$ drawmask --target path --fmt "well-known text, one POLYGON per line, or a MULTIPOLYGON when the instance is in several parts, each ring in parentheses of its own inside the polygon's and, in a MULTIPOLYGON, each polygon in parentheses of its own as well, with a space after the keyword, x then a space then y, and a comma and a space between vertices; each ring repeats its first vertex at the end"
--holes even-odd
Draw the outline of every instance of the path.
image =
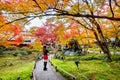
POLYGON ((49 61, 47 65, 48 70, 47 71, 43 71, 43 60, 41 60, 36 63, 36 67, 33 72, 33 80, 65 80, 59 73, 55 71, 55 70, 51 65, 49 61))

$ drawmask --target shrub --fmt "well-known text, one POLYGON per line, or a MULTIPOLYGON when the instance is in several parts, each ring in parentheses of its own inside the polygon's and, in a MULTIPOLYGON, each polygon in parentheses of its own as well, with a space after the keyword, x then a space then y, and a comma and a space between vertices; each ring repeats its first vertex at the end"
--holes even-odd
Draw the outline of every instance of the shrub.
POLYGON ((12 51, 12 55, 17 56, 18 54, 27 55, 28 55, 28 52, 24 50, 20 51, 22 50, 14 50, 16 51, 12 51))
POLYGON ((112 60, 115 61, 120 61, 120 55, 118 54, 114 54, 116 55, 112 55, 112 60))
POLYGON ((104 58, 104 56, 102 55, 97 55, 99 54, 95 55, 91 54, 93 55, 87 55, 89 56, 85 55, 87 56, 82 56, 81 60, 103 60, 104 58))
POLYGON ((0 47, 0 54, 4 52, 3 51, 6 49, 4 47, 0 47))

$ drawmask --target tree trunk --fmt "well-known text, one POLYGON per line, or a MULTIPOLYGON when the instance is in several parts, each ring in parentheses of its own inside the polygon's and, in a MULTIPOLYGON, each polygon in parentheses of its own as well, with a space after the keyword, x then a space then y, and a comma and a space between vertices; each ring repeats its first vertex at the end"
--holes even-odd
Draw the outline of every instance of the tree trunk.
POLYGON ((107 61, 112 61, 110 51, 108 47, 108 44, 106 39, 103 35, 103 33, 101 29, 99 24, 94 20, 96 19, 89 19, 91 22, 92 23, 96 26, 97 30, 97 31, 96 33, 94 29, 94 34, 98 43, 98 44, 104 53, 105 55, 106 53, 107 61), (98 31, 98 35, 97 33, 98 31), (98 38, 98 36, 99 36, 99 37, 98 38))
POLYGON ((107 61, 112 61, 111 57, 110 52, 106 43, 104 41, 104 44, 101 40, 100 41, 96 32, 94 32, 95 37, 98 43, 98 44, 103 52, 104 52, 104 55, 105 53, 107 57, 107 61))

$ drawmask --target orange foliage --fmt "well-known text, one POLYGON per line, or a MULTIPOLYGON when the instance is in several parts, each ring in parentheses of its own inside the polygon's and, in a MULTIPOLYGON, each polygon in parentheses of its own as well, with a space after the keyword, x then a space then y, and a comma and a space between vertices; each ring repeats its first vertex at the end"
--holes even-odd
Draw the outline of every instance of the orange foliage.
POLYGON ((23 37, 22 36, 18 36, 15 41, 15 42, 22 43, 23 41, 23 37))
POLYGON ((12 26, 12 29, 14 33, 14 36, 19 35, 19 33, 23 30, 18 26, 14 26, 16 25, 12 26))
POLYGON ((18 36, 15 40, 9 40, 5 42, 9 45, 13 44, 16 45, 18 45, 23 43, 23 41, 24 41, 22 36, 18 36))
POLYGON ((12 44, 14 44, 14 45, 19 45, 19 44, 23 43, 23 37, 22 36, 20 36, 20 33, 22 31, 22 28, 18 26, 15 25, 9 25, 9 26, 2 27, 1 31, 0 31, 0 34, 2 34, 1 39, 3 39, 2 41, 4 41, 6 43, 5 46, 8 46, 12 44), (12 40, 9 39, 13 38, 12 40), (2 38, 2 37, 5 37, 5 38, 2 38), (6 37, 5 36, 6 36, 6 37))
POLYGON ((48 7, 44 4, 39 4, 42 10, 46 10, 47 8, 48 7))
POLYGON ((46 0, 46 3, 52 5, 53 4, 55 0, 46 0))
POLYGON ((4 22, 5 21, 4 16, 0 15, 0 22, 4 22))
POLYGON ((6 21, 4 16, 0 15, 0 25, 3 25, 6 21))

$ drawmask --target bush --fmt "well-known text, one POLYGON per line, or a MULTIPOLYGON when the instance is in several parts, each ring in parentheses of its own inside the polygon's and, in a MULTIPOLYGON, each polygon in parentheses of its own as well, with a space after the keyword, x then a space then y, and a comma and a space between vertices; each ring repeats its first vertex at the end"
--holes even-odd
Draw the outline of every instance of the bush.
POLYGON ((24 50, 23 51, 17 50, 16 50, 12 52, 12 55, 17 56, 18 54, 27 55, 28 55, 28 52, 24 50))
POLYGON ((0 47, 0 54, 2 54, 5 49, 4 47, 0 47))
POLYGON ((0 65, 1 63, 0 68, 0 80, 32 80, 30 78, 32 74, 32 71, 34 67, 34 61, 30 61, 32 60, 31 57, 29 61, 29 59, 21 60, 13 56, 9 55, 6 55, 1 58, 0 59, 0 65))
POLYGON ((111 57, 113 61, 120 61, 120 55, 118 54, 114 54, 116 55, 112 55, 112 57, 111 57))
POLYGON ((104 58, 104 56, 102 55, 97 55, 99 54, 95 55, 82 56, 81 60, 103 60, 104 58))

